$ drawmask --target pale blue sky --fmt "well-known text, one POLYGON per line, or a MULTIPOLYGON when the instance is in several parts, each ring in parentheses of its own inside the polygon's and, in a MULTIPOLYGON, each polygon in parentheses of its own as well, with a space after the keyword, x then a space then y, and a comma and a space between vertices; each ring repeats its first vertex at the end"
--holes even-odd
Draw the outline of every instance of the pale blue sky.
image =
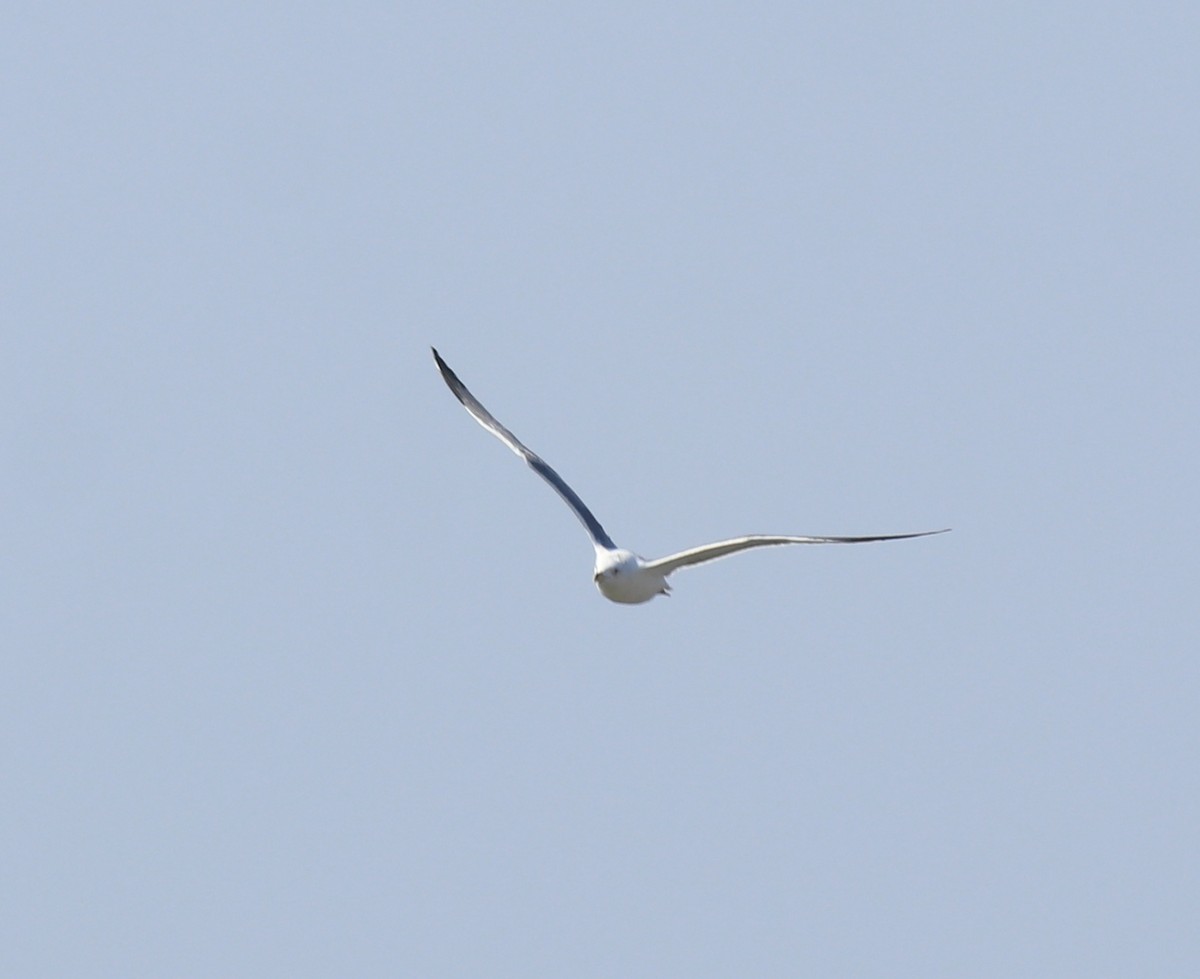
POLYGON ((13 976, 854 977, 1178 976, 1200 972, 1200 647, 1196 614, 1200 309, 1200 18, 1194 4, 819 5, 279 4, 153 5, 38 4, 0 23, 5 203, 0 238, 4 677, 0 687, 0 974, 13 976), (744 532, 861 534, 955 527, 951 536, 885 545, 771 550, 678 574, 672 599, 618 608, 594 591, 589 540, 556 496, 468 418, 437 377, 431 343, 497 415, 570 480, 617 541, 649 556, 744 532))

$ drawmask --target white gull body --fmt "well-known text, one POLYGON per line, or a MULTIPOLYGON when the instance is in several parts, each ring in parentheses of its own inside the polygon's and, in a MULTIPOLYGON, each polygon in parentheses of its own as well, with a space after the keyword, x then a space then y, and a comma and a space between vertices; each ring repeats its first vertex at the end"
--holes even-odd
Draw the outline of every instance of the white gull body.
POLYGON ((603 596, 616 603, 640 604, 671 591, 666 578, 678 569, 718 559, 743 550, 759 547, 792 544, 856 543, 914 538, 943 533, 948 529, 924 532, 871 536, 792 536, 748 535, 703 545, 654 560, 647 560, 629 550, 617 547, 595 517, 569 485, 543 460, 529 449, 510 431, 497 421, 471 393, 435 350, 432 355, 446 384, 475 420, 518 455, 556 491, 571 508, 591 537, 595 552, 594 581, 603 596))

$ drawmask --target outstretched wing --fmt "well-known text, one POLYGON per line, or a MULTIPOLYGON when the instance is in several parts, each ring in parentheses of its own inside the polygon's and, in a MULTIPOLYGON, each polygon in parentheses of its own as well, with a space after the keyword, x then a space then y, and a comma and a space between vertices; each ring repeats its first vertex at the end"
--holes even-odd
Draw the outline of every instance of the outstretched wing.
POLYGON ((615 545, 598 521, 570 486, 540 457, 526 446, 510 431, 495 419, 490 413, 471 393, 435 350, 431 347, 437 365, 446 384, 475 420, 517 454, 562 497, 583 524, 596 544, 610 550, 615 549, 615 545))
POLYGON ((907 539, 948 532, 948 528, 935 531, 891 535, 846 537, 842 536, 783 536, 751 535, 703 545, 649 562, 645 562, 644 567, 668 575, 680 568, 712 561, 751 548, 791 544, 860 543, 868 542, 907 539))

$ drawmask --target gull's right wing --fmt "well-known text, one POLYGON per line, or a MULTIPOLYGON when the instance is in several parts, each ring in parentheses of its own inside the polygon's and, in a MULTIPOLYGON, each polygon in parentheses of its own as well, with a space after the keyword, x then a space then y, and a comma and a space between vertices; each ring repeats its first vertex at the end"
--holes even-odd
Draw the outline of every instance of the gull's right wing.
POLYGON ((585 527, 596 544, 609 550, 615 549, 614 543, 598 521, 570 486, 540 457, 526 446, 510 431, 495 419, 490 413, 471 393, 435 350, 431 348, 439 370, 446 384, 475 420, 517 454, 562 497, 585 527))

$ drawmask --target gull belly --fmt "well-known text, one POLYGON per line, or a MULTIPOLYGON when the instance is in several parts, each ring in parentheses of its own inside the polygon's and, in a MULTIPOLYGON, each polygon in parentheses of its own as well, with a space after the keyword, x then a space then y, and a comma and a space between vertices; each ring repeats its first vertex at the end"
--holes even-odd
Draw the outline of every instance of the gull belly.
POLYGON ((594 581, 602 595, 613 602, 624 604, 639 604, 649 601, 658 595, 669 595, 670 587, 666 581, 666 574, 659 570, 648 567, 642 559, 631 552, 623 550, 608 550, 597 547, 594 581))

